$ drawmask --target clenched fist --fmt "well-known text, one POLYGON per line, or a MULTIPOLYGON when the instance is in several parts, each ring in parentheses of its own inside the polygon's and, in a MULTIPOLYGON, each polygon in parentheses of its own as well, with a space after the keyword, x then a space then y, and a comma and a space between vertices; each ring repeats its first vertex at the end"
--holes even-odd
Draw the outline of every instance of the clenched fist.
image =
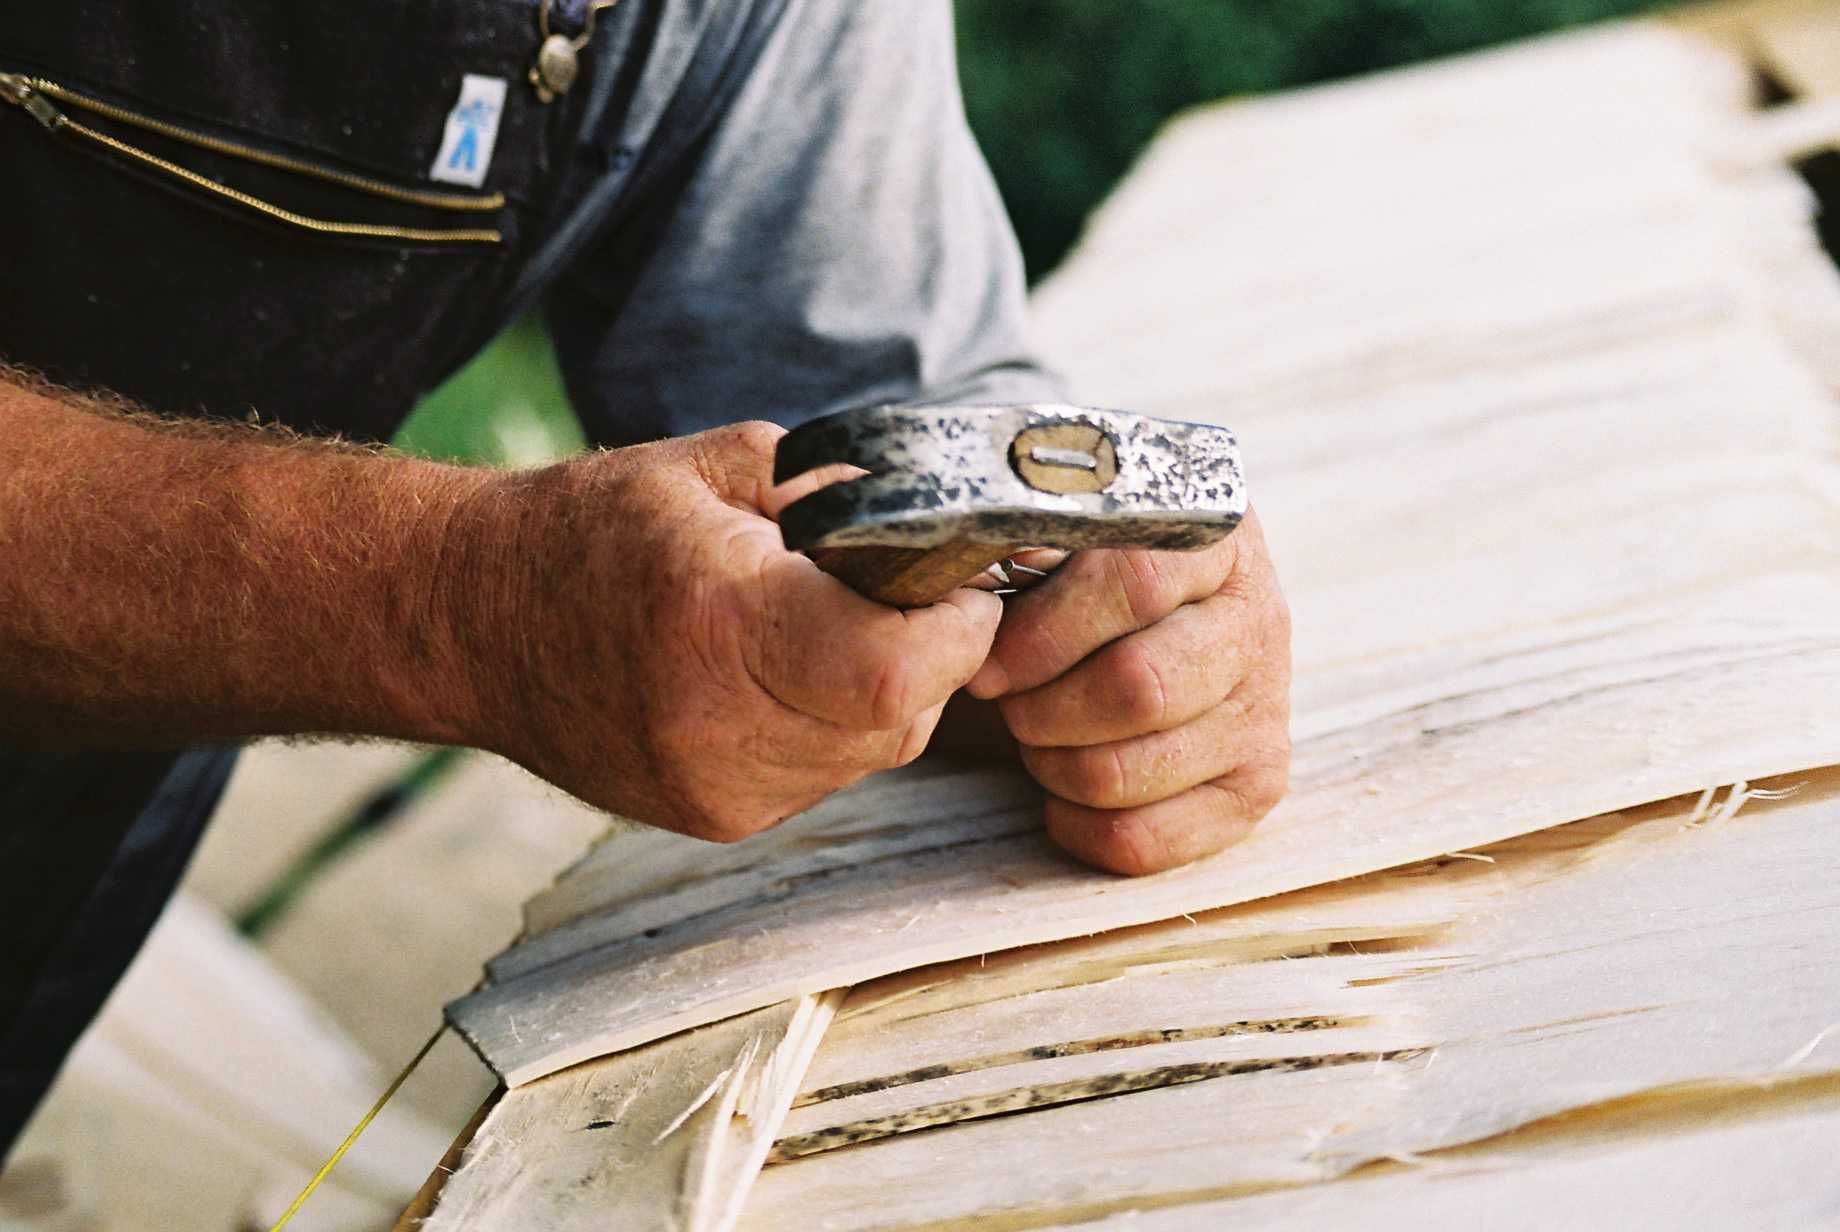
POLYGON ((1131 875, 1159 871, 1212 853, 1239 839, 1278 801, 1287 787, 1289 763, 1290 618, 1255 516, 1250 513, 1234 534, 1210 548, 1190 553, 1126 550, 1079 552, 1043 583, 1011 599, 990 657, 968 685, 970 695, 997 701, 1026 767, 1050 795, 1045 814, 1050 835, 1074 855, 1099 867, 1131 875))
POLYGON ((772 489, 772 456, 781 428, 748 422, 680 439, 596 454, 535 471, 503 473, 474 497, 454 531, 473 558, 450 572, 457 579, 499 579, 452 598, 463 613, 481 743, 598 807, 697 837, 734 841, 771 825, 870 773, 911 761, 924 750, 944 704, 987 658, 1003 607, 995 596, 963 589, 930 608, 904 612, 870 602, 783 547, 773 515, 823 476, 772 489))

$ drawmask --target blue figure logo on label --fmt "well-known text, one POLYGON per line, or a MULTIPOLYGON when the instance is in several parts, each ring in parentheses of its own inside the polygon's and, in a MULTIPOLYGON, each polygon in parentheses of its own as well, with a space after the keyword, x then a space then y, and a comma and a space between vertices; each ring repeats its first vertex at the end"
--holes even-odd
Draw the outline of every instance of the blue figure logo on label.
POLYGON ((497 108, 483 99, 474 99, 465 103, 454 112, 453 119, 461 128, 461 135, 454 145, 447 163, 447 170, 471 172, 477 170, 479 134, 496 120, 497 108))

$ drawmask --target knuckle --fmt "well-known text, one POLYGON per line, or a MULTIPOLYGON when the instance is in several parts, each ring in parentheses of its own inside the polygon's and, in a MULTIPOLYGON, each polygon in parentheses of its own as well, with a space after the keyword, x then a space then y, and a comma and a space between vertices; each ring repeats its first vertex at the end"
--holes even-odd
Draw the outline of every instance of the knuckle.
POLYGON ((745 803, 719 791, 706 788, 683 800, 690 823, 687 832, 694 837, 719 844, 731 844, 739 842, 773 826, 783 819, 784 813, 776 813, 764 806, 745 803))
POLYGON ((674 803, 678 822, 672 828, 699 839, 723 844, 737 842, 774 824, 779 819, 749 805, 733 789, 729 777, 704 770, 708 759, 709 731, 707 724, 696 722, 692 716, 675 715, 658 723, 651 732, 649 761, 652 775, 674 803))
POLYGON ((684 828, 685 833, 700 840, 726 845, 740 841, 746 835, 735 829, 731 829, 721 817, 697 810, 686 810, 687 823, 684 828))
POLYGON ((1113 744, 1061 751, 1056 760, 1060 762, 1060 780, 1067 797, 1092 808, 1116 808, 1125 803, 1129 776, 1121 747, 1113 744))
POLYGON ((883 662, 875 672, 874 680, 868 692, 865 720, 871 730, 888 731, 905 726, 919 710, 914 697, 917 687, 916 673, 904 660, 896 658, 883 662))
POLYGON ((1285 796, 1289 787, 1289 750, 1287 745, 1280 750, 1275 750, 1244 766, 1220 785, 1231 801, 1234 812, 1247 821, 1258 821, 1270 813, 1285 796))
POLYGON ((912 764, 927 750, 931 734, 917 723, 904 732, 900 741, 893 746, 893 753, 886 768, 896 768, 912 764))
POLYGON ((1053 743, 1051 706, 1047 694, 1020 694, 1000 698, 996 704, 1004 725, 1014 740, 1020 745, 1041 748, 1051 747, 1053 743))
POLYGON ((776 443, 783 430, 775 425, 762 421, 747 421, 709 430, 687 439, 687 462, 703 484, 714 493, 723 494, 770 469, 776 443))
POLYGON ((730 425, 725 429, 737 449, 747 453, 771 457, 784 430, 775 424, 766 421, 750 420, 730 425))
POLYGON ((1169 846, 1161 832, 1139 813, 1124 811, 1104 816, 1099 820, 1095 838, 1096 854, 1107 869, 1128 876, 1139 876, 1161 871, 1172 864, 1169 846))
MULTIPOLYGON (((683 461, 702 486, 712 491, 720 491, 723 487, 724 469, 721 458, 725 452, 720 434, 721 430, 690 438, 684 442, 685 450, 683 461)), ((650 478, 657 483, 669 483, 665 476, 655 475, 650 478)))
POLYGON ((1291 608, 1284 594, 1274 588, 1267 601, 1264 612, 1264 622, 1267 644, 1288 647, 1292 638, 1293 622, 1291 608))
POLYGON ((1165 557, 1149 550, 1126 549, 1115 552, 1111 557, 1113 577, 1133 619, 1141 627, 1155 622, 1180 605, 1182 595, 1174 571, 1165 557))
POLYGON ((710 842, 727 845, 739 842, 769 827, 772 823, 768 821, 758 821, 732 810, 714 810, 698 814, 700 824, 694 836, 710 842))
POLYGON ((1149 730, 1163 723, 1170 712, 1171 699, 1167 680, 1155 654, 1144 648, 1128 642, 1111 651, 1109 670, 1112 685, 1107 700, 1108 707, 1137 730, 1149 730))
POLYGON ((1290 791, 1290 749, 1287 741, 1282 749, 1277 751, 1263 764, 1249 795, 1257 817, 1262 817, 1271 812, 1290 791))
POLYGON ((681 792, 692 791, 697 783, 693 769, 699 764, 699 750, 707 745, 707 727, 694 716, 675 711, 656 717, 651 725, 648 742, 652 772, 681 792))

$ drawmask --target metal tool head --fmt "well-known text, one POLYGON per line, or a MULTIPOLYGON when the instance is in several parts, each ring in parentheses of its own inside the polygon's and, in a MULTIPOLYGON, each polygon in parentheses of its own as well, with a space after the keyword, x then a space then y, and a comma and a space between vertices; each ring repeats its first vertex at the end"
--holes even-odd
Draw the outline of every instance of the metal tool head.
POLYGON ((1230 534, 1246 512, 1246 495, 1236 437, 1224 427, 1161 420, 1125 412, 1049 404, 998 406, 890 406, 847 411, 805 423, 782 438, 776 454, 776 484, 827 464, 848 463, 871 473, 820 489, 786 507, 779 516, 784 542, 792 550, 869 546, 932 548, 955 540, 1074 549, 1102 547, 1195 548, 1230 534))

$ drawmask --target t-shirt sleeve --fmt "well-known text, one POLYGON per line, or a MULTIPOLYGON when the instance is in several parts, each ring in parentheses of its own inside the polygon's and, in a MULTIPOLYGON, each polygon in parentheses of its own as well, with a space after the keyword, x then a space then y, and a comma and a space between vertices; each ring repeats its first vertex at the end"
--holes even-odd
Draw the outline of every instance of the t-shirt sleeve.
POLYGON ((569 391, 591 439, 615 445, 759 417, 788 424, 847 407, 896 402, 1008 402, 1058 399, 1058 384, 1031 358, 1024 335, 1025 282, 1015 236, 965 119, 958 85, 950 8, 946 0, 793 0, 725 114, 689 155, 669 188, 600 238, 551 293, 548 312, 569 391))

